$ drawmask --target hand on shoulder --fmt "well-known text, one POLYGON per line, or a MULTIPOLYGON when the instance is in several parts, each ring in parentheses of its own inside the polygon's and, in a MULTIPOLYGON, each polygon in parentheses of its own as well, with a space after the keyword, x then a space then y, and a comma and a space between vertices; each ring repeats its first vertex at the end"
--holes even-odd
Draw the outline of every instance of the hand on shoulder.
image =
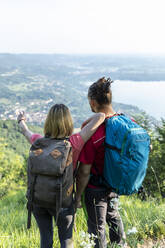
POLYGON ((105 113, 99 112, 97 113, 96 113, 92 116, 83 122, 81 126, 81 129, 85 126, 91 121, 93 120, 97 122, 97 121, 101 123, 104 122, 105 118, 105 113))

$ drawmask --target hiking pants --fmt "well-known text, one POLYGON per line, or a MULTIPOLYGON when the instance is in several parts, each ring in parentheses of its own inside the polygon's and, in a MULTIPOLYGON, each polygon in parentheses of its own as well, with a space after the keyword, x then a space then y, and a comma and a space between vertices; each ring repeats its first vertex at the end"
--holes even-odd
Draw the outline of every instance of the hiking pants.
MULTIPOLYGON (((43 248, 53 248, 53 217, 56 221, 55 211, 56 210, 43 208, 35 206, 33 208, 33 214, 36 220, 40 233, 40 247, 43 248)), ((58 226, 58 234, 60 242, 61 248, 73 248, 72 234, 74 219, 74 210, 72 205, 70 208, 63 208, 58 217, 57 228, 58 226)))
POLYGON ((105 227, 106 223, 108 224, 109 230, 109 236, 111 244, 115 243, 118 244, 123 244, 125 239, 125 235, 122 221, 120 215, 118 211, 118 196, 115 192, 107 193, 107 191, 101 189, 97 189, 87 188, 85 192, 85 203, 88 216, 87 225, 88 223, 88 232, 97 236, 95 240, 95 248, 105 248, 107 247, 105 227))

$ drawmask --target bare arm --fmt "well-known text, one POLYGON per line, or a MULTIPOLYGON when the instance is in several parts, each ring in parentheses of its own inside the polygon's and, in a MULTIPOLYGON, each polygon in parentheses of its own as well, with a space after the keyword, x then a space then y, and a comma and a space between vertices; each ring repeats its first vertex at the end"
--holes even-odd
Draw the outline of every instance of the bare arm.
POLYGON ((90 118, 84 122, 82 126, 82 131, 81 129, 80 134, 82 138, 84 141, 85 142, 90 139, 90 138, 96 131, 99 126, 104 122, 105 118, 105 114, 103 113, 97 113, 95 114, 90 118))
POLYGON ((78 208, 80 205, 81 200, 81 196, 85 189, 89 181, 90 177, 90 173, 92 165, 90 164, 83 164, 81 163, 78 169, 76 180, 76 203, 78 208))
POLYGON ((18 124, 21 129, 22 132, 24 136, 25 136, 29 143, 31 143, 30 140, 30 139, 33 134, 34 133, 30 131, 27 126, 25 122, 26 120, 26 118, 24 112, 20 112, 17 117, 18 124))

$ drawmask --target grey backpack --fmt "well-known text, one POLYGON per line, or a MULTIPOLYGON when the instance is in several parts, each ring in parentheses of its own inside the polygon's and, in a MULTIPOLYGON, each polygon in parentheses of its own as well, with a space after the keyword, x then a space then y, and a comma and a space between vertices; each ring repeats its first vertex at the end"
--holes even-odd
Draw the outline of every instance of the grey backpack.
POLYGON ((27 227, 30 228, 31 222, 31 213, 33 209, 33 203, 40 207, 49 208, 56 208, 56 222, 57 222, 59 211, 60 213, 61 208, 66 208, 70 206, 72 202, 73 198, 72 194, 73 190, 73 175, 72 152, 71 145, 68 139, 55 139, 47 137, 43 137, 45 138, 37 139, 35 143, 31 146, 28 160, 28 184, 27 197, 28 201, 27 205, 28 211, 28 222, 27 227))

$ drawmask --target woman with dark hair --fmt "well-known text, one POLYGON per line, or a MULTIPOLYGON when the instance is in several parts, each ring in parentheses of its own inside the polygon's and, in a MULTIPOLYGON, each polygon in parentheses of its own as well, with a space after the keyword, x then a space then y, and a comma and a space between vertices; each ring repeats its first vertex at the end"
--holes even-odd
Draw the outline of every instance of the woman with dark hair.
MULTIPOLYGON (((105 117, 104 113, 97 113, 87 120, 85 125, 80 132, 72 135, 73 129, 73 123, 71 115, 68 107, 63 104, 55 104, 50 109, 45 122, 44 129, 44 135, 54 139, 69 138, 72 148, 72 154, 74 169, 76 166, 77 161, 81 150, 85 143, 97 129, 100 124, 104 121, 105 117)), ((33 214, 35 218, 40 231, 41 243, 41 248, 53 248, 53 216, 56 221, 56 210, 52 208, 48 208, 40 207, 34 204, 33 207, 33 214)), ((64 209, 59 213, 58 218, 57 225, 61 248, 73 248, 72 234, 74 218, 74 212, 73 201, 69 207, 64 209)), ((24 135, 27 139, 30 144, 34 143, 38 139, 43 137, 39 134, 34 133, 29 130, 25 122, 26 118, 24 112, 20 112, 17 118, 19 125, 21 128, 24 135)))

